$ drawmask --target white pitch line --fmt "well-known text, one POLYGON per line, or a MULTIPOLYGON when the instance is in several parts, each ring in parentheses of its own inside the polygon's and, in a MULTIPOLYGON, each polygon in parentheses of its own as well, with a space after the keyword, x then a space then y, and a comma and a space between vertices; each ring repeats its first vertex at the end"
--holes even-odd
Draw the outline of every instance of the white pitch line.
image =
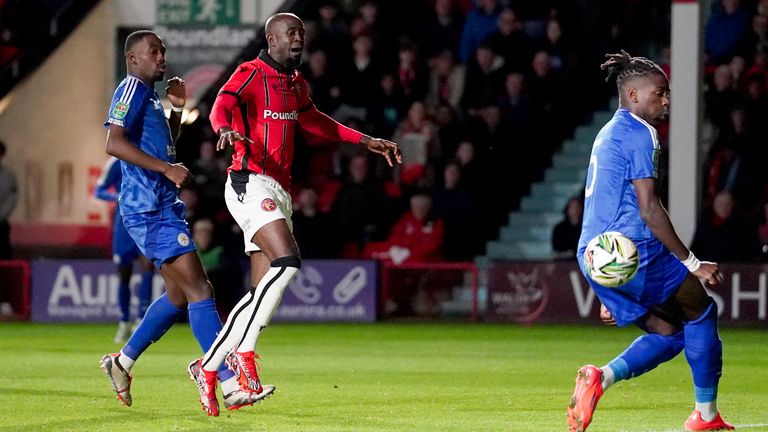
MULTIPOLYGON (((768 428, 768 423, 764 423, 760 424, 752 424, 734 425, 737 431, 742 429, 763 428, 768 428)), ((653 431, 655 430, 647 430, 647 429, 637 432, 679 432, 684 428, 680 428, 661 430, 653 431)), ((622 430, 619 432, 636 432, 631 430, 622 430)))

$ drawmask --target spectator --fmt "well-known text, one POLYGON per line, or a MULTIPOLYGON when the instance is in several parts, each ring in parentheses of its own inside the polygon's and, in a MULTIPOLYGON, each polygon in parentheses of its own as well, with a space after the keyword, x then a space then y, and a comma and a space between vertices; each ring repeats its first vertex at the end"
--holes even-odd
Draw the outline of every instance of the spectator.
POLYGON ((567 71, 569 67, 571 51, 568 41, 563 37, 561 23, 556 19, 549 19, 546 24, 544 38, 539 42, 537 51, 544 51, 548 53, 550 57, 551 68, 556 71, 567 71))
POLYGON ((751 30, 745 37, 743 56, 744 55, 750 59, 755 54, 756 50, 768 45, 768 16, 757 14, 752 19, 752 25, 751 30))
POLYGON ((364 24, 364 32, 372 38, 373 44, 376 48, 377 58, 384 59, 392 58, 396 54, 397 46, 395 33, 386 28, 386 25, 380 17, 380 12, 378 2, 371 0, 366 0, 361 3, 358 9, 359 16, 364 24))
POLYGON ((739 95, 735 87, 735 83, 729 70, 727 65, 720 65, 714 71, 712 85, 705 94, 705 107, 706 115, 719 130, 723 131, 728 130, 731 121, 730 114, 739 99, 739 95))
POLYGON ((746 98, 744 102, 747 116, 747 123, 752 130, 761 137, 768 138, 768 125, 766 121, 768 118, 768 94, 766 96, 765 81, 761 75, 754 75, 747 78, 746 83, 746 98))
POLYGON ((760 45, 755 55, 753 65, 745 72, 748 77, 760 76, 763 78, 765 85, 768 85, 768 43, 760 45))
POLYGON ((501 56, 504 61, 504 66, 506 71, 515 71, 520 72, 525 71, 530 63, 533 45, 533 41, 523 32, 521 23, 515 13, 511 9, 507 8, 500 13, 498 20, 498 30, 491 33, 486 37, 485 42, 491 46, 496 54, 501 56))
POLYGON ((501 91, 502 85, 502 73, 501 68, 504 62, 497 57, 491 46, 486 43, 477 48, 475 55, 475 60, 468 66, 464 86, 464 92, 460 106, 470 114, 474 114, 480 107, 498 103, 498 96, 501 91))
POLYGON ((746 62, 743 56, 737 56, 733 56, 728 64, 728 67, 735 85, 738 90, 743 90, 745 86, 744 83, 746 75, 746 62))
POLYGON ((410 210, 402 215, 391 231, 386 241, 382 242, 372 242, 367 245, 363 253, 364 257, 393 263, 397 265, 408 262, 418 263, 440 261, 442 257, 442 247, 444 239, 444 225, 443 220, 435 217, 432 212, 432 200, 427 194, 417 194, 410 198, 410 210))
POLYGON ((309 54, 308 62, 302 68, 302 73, 310 87, 313 101, 319 110, 326 112, 332 112, 336 110, 340 104, 339 99, 341 94, 339 84, 335 74, 329 73, 328 61, 326 53, 322 50, 318 49, 309 54))
POLYGON ((332 0, 321 0, 318 10, 320 17, 314 37, 313 45, 309 47, 310 50, 321 49, 326 53, 328 59, 328 63, 331 67, 331 73, 336 73, 338 65, 344 64, 345 59, 349 58, 349 44, 347 34, 347 27, 345 23, 339 16, 339 12, 336 1, 332 0))
POLYGON ((447 103, 437 104, 434 116, 438 139, 441 147, 442 157, 439 161, 440 170, 450 160, 455 159, 458 146, 465 134, 465 127, 457 117, 456 110, 447 103))
POLYGON ((736 107, 731 114, 732 123, 728 129, 718 137, 713 146, 708 169, 707 186, 707 198, 712 201, 718 193, 724 191, 741 196, 745 179, 743 171, 743 154, 747 145, 746 126, 747 122, 745 110, 736 107))
POLYGON ((575 258, 582 226, 583 206, 583 200, 579 197, 573 197, 568 202, 563 210, 564 216, 563 220, 554 227, 551 238, 552 246, 556 258, 573 260, 575 258))
POLYGON ((386 137, 392 137, 405 110, 405 99, 400 88, 396 84, 396 78, 391 74, 385 73, 379 81, 378 92, 376 92, 372 102, 369 117, 373 123, 375 134, 386 137))
POLYGON ((535 127, 535 107, 529 96, 525 90, 525 83, 524 74, 517 72, 507 74, 505 82, 505 91, 502 96, 499 103, 502 113, 502 117, 505 124, 518 136, 526 140, 530 138, 532 131, 535 127))
POLYGON ((414 102, 409 109, 407 117, 400 123, 393 136, 393 140, 399 143, 403 156, 403 163, 400 169, 400 183, 407 185, 415 184, 426 172, 428 159, 433 155, 439 156, 439 145, 436 126, 428 117, 424 104, 420 102, 414 102))
POLYGON ((459 58, 461 62, 467 65, 478 48, 488 35, 498 29, 498 19, 500 14, 499 5, 497 0, 478 0, 476 7, 470 12, 465 21, 461 38, 459 52, 459 58))
POLYGON ((422 64, 417 52, 417 46, 410 42, 406 41, 401 44, 398 54, 397 81, 405 98, 407 104, 417 101, 423 100, 426 95, 429 77, 428 72, 422 64))
POLYGON ((335 230, 342 244, 341 251, 341 257, 351 259, 358 258, 363 244, 373 239, 380 239, 386 236, 384 229, 389 219, 387 211, 388 201, 381 182, 369 177, 369 163, 367 155, 357 154, 349 161, 349 173, 348 178, 342 185, 337 195, 331 210, 331 218, 335 223, 335 230))
POLYGON ((698 224, 691 249, 700 259, 710 261, 721 262, 748 262, 753 261, 759 257, 761 248, 754 225, 751 224, 736 212, 733 197, 728 191, 722 191, 716 195, 711 210, 705 211, 698 224))
POLYGON ((744 41, 749 21, 749 17, 742 7, 739 0, 721 0, 712 2, 712 12, 706 25, 705 32, 705 49, 711 64, 720 64, 727 61, 730 57, 737 53, 744 41))
POLYGON ((461 171, 457 163, 451 162, 444 167, 441 185, 435 188, 432 197, 436 216, 444 221, 445 228, 444 255, 448 261, 465 261, 471 259, 479 250, 481 245, 479 237, 473 233, 475 202, 471 194, 461 180, 461 171))
POLYGON ((342 99, 345 103, 355 107, 361 107, 369 110, 370 101, 369 92, 378 85, 381 74, 381 70, 376 60, 372 57, 373 43, 371 37, 366 35, 362 35, 353 40, 353 57, 351 61, 348 61, 342 73, 343 78, 342 91, 342 99))
POLYGON ((294 236, 299 247, 302 259, 327 259, 335 257, 338 249, 333 242, 331 222, 327 215, 319 211, 317 207, 318 195, 313 189, 304 188, 299 192, 292 218, 294 236))
POLYGON ((463 17, 460 11, 455 8, 453 0, 435 0, 433 10, 431 11, 424 28, 423 42, 424 52, 427 57, 433 57, 445 51, 450 52, 455 59, 459 54, 459 45, 462 33, 463 17))
POLYGON ((449 104, 454 109, 458 109, 464 91, 465 71, 463 65, 456 64, 450 51, 443 51, 433 58, 428 90, 425 103, 429 111, 434 112, 438 104, 445 103, 449 104))
MULTIPOLYGON (((531 161, 526 160, 526 164, 518 165, 514 163, 523 143, 512 139, 510 132, 501 120, 501 113, 498 105, 489 105, 480 109, 471 126, 472 133, 471 137, 473 142, 477 143, 476 150, 477 155, 487 170, 485 177, 490 184, 498 185, 505 184, 505 194, 491 194, 485 191, 489 199, 481 201, 488 211, 490 224, 489 229, 493 231, 506 219, 506 212, 516 206, 522 193, 527 189, 530 182, 528 175, 531 171, 531 161), (514 165, 516 169, 509 169, 514 165)), ((536 149, 534 145, 530 148, 536 149)))
POLYGON ((477 202, 484 202, 489 192, 487 187, 486 180, 487 171, 483 165, 476 157, 476 153, 475 146, 472 141, 465 141, 459 142, 455 155, 455 160, 461 171, 461 177, 463 182, 477 202))
POLYGON ((10 240, 10 228, 9 219, 16 205, 18 196, 18 187, 16 178, 13 171, 2 163, 7 150, 4 143, 0 140, 0 260, 8 260, 12 259, 12 252, 10 240))
MULTIPOLYGON (((565 86, 563 75, 552 69, 549 54, 545 51, 538 51, 533 57, 531 64, 531 74, 526 82, 531 95, 536 102, 543 117, 560 120, 552 123, 544 132, 550 142, 559 140, 565 135, 565 131, 570 128, 569 121, 573 121, 573 117, 569 117, 563 107, 563 97, 565 86)), ((551 152, 551 148, 547 152, 551 152)))

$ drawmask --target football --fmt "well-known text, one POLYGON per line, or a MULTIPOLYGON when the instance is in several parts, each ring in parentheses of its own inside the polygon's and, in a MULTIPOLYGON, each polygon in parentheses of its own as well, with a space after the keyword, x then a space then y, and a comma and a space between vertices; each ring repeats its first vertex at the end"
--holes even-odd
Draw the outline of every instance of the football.
POLYGON ((637 248, 634 242, 619 232, 608 232, 597 235, 589 242, 583 257, 586 270, 591 279, 602 286, 612 288, 622 286, 631 280, 637 273, 639 261, 637 248))

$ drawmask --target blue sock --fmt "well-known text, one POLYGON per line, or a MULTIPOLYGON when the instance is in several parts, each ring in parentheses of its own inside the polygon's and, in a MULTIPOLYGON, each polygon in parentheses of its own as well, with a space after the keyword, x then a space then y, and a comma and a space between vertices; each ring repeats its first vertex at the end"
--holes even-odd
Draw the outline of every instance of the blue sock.
MULTIPOLYGON (((205 353, 211 347, 222 327, 221 321, 215 306, 215 301, 212 297, 198 302, 189 303, 188 308, 190 326, 194 335, 202 349, 205 353)), ((218 369, 218 374, 220 381, 224 381, 235 375, 227 366, 224 362, 218 369)))
POLYGON ((717 305, 713 302, 705 312, 696 320, 685 323, 684 327, 685 339, 685 355, 691 369, 695 388, 700 389, 696 391, 697 402, 711 402, 706 400, 699 401, 699 397, 706 399, 716 396, 718 383, 722 372, 722 344, 718 334, 717 325, 717 305))
POLYGON ((143 319, 152 300, 152 285, 154 274, 153 269, 148 271, 142 272, 141 279, 141 283, 138 292, 139 306, 137 316, 139 319, 143 319))
POLYGON ((126 322, 130 321, 130 308, 131 292, 129 283, 124 283, 121 281, 118 288, 118 305, 120 313, 120 321, 126 322))
POLYGON ((176 307, 169 300, 166 294, 163 294, 154 301, 147 310, 146 315, 123 349, 123 353, 135 361, 150 345, 160 339, 175 322, 178 316, 183 310, 176 307))
POLYGON ((660 364, 672 359, 683 350, 684 342, 684 335, 682 331, 670 336, 664 336, 657 334, 646 334, 639 337, 621 354, 608 365, 614 373, 615 382, 625 379, 633 378, 653 369, 660 364))
POLYGON ((717 391, 718 387, 716 386, 704 388, 694 385, 695 397, 695 401, 701 403, 714 402, 717 398, 717 391))

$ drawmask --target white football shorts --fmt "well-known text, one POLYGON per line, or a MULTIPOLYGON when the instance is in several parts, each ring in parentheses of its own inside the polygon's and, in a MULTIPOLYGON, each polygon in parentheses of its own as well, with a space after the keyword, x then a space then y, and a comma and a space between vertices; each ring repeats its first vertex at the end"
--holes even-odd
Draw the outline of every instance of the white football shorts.
POLYGON ((281 219, 285 219, 289 229, 293 230, 291 217, 292 213, 292 202, 291 197, 277 181, 266 175, 251 173, 247 178, 245 185, 239 184, 233 188, 232 177, 228 176, 225 189, 225 200, 228 210, 243 232, 245 249, 247 255, 260 250, 259 246, 252 242, 253 237, 260 228, 271 222, 281 219))

